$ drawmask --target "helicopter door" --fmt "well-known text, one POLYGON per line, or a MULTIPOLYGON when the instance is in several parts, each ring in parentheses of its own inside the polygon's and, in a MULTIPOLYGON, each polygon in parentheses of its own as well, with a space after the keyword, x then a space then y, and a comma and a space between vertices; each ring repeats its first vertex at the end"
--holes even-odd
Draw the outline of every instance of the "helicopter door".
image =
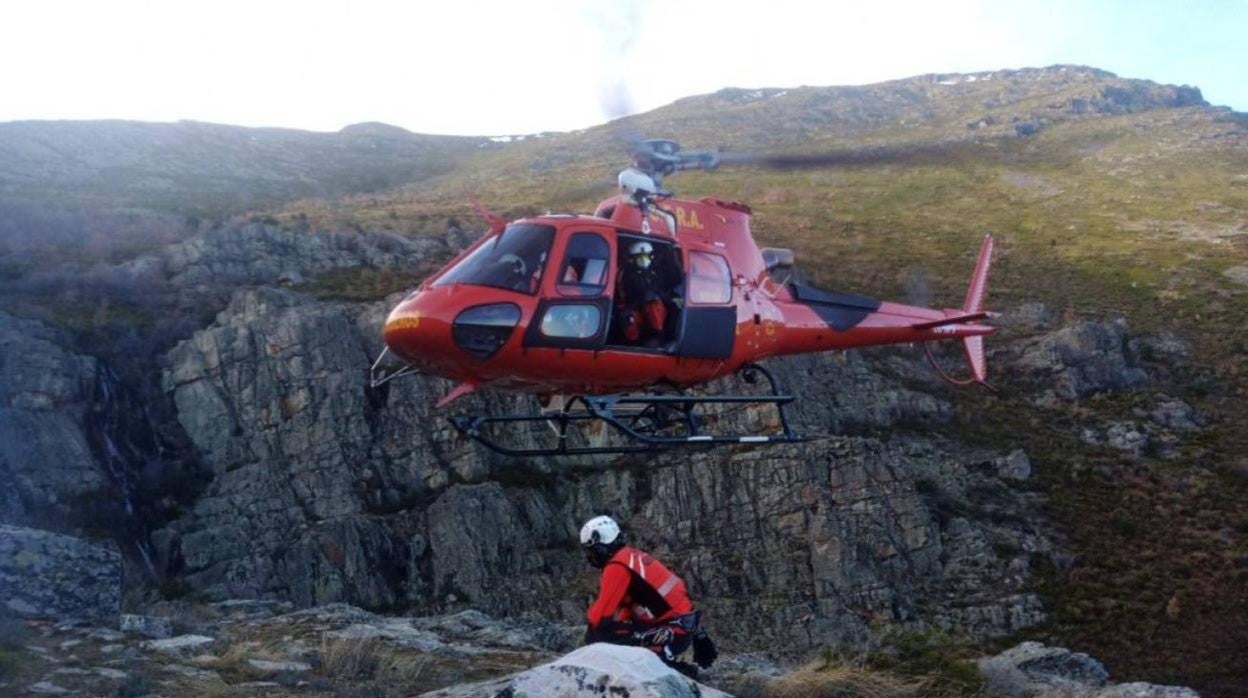
POLYGON ((555 296, 542 299, 526 332, 523 343, 527 347, 544 347, 586 349, 594 350, 602 347, 605 340, 611 300, 605 295, 611 267, 611 247, 601 234, 594 232, 574 232, 569 236, 560 265, 555 268, 555 296))
POLYGON ((732 355, 736 336, 737 310, 732 304, 731 270, 726 259, 720 255, 691 250, 688 254, 689 269, 688 278, 687 306, 684 315, 684 331, 677 355, 696 358, 726 359, 732 355))

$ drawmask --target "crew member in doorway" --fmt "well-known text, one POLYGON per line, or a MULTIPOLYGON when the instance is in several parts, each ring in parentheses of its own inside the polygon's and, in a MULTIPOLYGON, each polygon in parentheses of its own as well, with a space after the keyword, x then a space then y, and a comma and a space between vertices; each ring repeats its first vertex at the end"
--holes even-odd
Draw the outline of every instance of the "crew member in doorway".
POLYGON ((717 655, 713 642, 700 626, 700 612, 695 610, 682 580, 662 563, 645 552, 626 545, 618 524, 610 516, 598 516, 588 521, 580 530, 580 541, 590 565, 602 570, 599 595, 587 612, 586 643, 599 642, 645 647, 656 653, 661 660, 685 674, 697 678, 697 668, 676 658, 693 645, 695 663, 704 668, 710 667, 717 655))
POLYGON ((620 274, 617 300, 621 313, 623 338, 629 343, 641 346, 658 347, 668 340, 666 329, 668 318, 668 302, 672 301, 673 280, 666 278, 660 266, 655 264, 654 246, 645 240, 629 245, 627 261, 620 274))

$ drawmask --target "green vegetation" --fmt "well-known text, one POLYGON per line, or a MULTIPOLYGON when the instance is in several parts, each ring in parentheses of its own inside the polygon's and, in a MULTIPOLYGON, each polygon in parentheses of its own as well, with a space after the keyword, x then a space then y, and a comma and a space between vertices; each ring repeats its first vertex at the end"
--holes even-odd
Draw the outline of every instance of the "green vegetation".
POLYGON ((295 286, 296 290, 324 300, 372 301, 380 299, 397 292, 415 289, 420 283, 440 266, 440 261, 431 260, 410 270, 377 269, 366 267, 355 267, 336 269, 325 272, 309 282, 295 286))
POLYGON ((0 679, 6 679, 16 673, 20 665, 20 651, 4 646, 0 646, 0 679))
POLYGON ((25 646, 30 640, 32 633, 23 621, 5 616, 0 616, 0 680, 6 680, 16 675, 21 671, 24 664, 25 646))
POLYGON ((864 659, 865 666, 878 671, 884 671, 923 683, 925 687, 924 695, 974 695, 981 691, 984 683, 973 660, 980 652, 968 642, 941 631, 894 631, 885 633, 876 649, 866 655, 864 659))

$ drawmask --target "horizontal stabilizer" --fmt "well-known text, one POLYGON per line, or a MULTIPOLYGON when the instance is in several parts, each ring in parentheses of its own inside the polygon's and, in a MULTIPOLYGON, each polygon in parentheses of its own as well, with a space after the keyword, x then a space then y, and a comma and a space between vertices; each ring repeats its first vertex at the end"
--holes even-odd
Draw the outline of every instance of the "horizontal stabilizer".
POLYGON ((988 312, 982 311, 980 312, 968 313, 944 318, 939 320, 917 323, 912 325, 913 329, 924 330, 949 325, 966 323, 986 319, 992 315, 988 312))

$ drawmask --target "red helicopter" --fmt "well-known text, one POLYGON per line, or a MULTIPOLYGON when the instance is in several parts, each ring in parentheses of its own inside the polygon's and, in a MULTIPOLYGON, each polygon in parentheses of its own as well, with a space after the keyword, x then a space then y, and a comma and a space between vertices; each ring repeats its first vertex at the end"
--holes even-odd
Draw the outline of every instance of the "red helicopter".
POLYGON ((383 327, 385 350, 373 366, 372 386, 418 372, 454 380, 458 385, 437 403, 439 408, 475 390, 486 389, 536 394, 543 408, 531 414, 459 415, 450 418, 456 430, 500 453, 517 456, 623 453, 705 443, 773 443, 799 440, 785 418, 784 407, 794 399, 780 392, 773 375, 758 363, 775 356, 866 346, 956 339, 962 342, 971 378, 956 382, 933 365, 950 382, 984 384, 987 372, 982 337, 994 331, 983 303, 993 247, 993 237, 985 236, 962 308, 940 310, 880 301, 858 295, 822 290, 796 281, 791 250, 758 247, 749 230, 751 208, 741 203, 714 199, 684 200, 663 189, 662 178, 679 170, 716 167, 722 160, 716 151, 683 152, 673 140, 648 140, 633 145, 633 165, 619 174, 619 194, 602 202, 593 215, 551 214, 507 222, 476 205, 491 224, 489 231, 404 299, 389 315, 383 327), (779 433, 708 433, 708 419, 696 410, 726 403, 767 403, 777 409, 779 433), (757 395, 693 395, 690 388, 736 373, 749 385, 764 377, 771 390, 757 395), (521 424, 549 424, 548 441, 516 447, 497 437, 497 432, 521 424), (633 264, 644 265, 653 293, 642 299, 627 283, 633 264), (406 364, 396 370, 384 366, 390 351, 406 364), (615 432, 612 444, 600 435, 615 432))

